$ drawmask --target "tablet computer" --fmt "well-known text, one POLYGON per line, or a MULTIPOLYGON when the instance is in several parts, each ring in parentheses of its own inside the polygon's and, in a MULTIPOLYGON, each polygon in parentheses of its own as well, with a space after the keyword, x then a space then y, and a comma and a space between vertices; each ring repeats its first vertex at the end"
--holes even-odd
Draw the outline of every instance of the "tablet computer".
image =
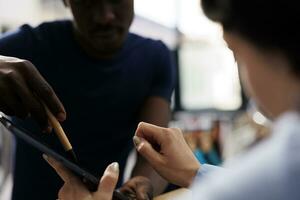
MULTIPOLYGON (((0 113, 0 121, 6 128, 11 133, 16 137, 24 141, 30 145, 32 146, 63 164, 63 165, 71 171, 82 180, 83 184, 92 192, 97 190, 100 179, 87 171, 77 163, 74 162, 66 157, 66 155, 63 155, 52 149, 46 143, 36 136, 23 128, 15 124, 10 120, 0 113)), ((115 190, 113 194, 113 200, 129 200, 129 198, 117 190, 115 190)))

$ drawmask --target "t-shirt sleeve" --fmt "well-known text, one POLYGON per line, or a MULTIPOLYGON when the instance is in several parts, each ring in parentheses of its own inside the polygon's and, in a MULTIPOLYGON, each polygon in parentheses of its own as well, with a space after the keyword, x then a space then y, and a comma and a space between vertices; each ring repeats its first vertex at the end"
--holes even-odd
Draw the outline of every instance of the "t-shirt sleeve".
POLYGON ((17 29, 17 30, 0 35, 0 55, 7 56, 15 57, 32 61, 34 51, 32 43, 33 43, 33 40, 31 36, 31 30, 32 28, 28 25, 24 25, 17 29))
POLYGON ((172 92, 173 92, 175 86, 176 74, 176 70, 174 56, 172 56, 170 51, 166 46, 166 45, 159 41, 157 46, 155 56, 156 54, 155 61, 155 67, 152 87, 149 96, 158 96, 163 98, 167 100, 167 101, 171 101, 172 92))

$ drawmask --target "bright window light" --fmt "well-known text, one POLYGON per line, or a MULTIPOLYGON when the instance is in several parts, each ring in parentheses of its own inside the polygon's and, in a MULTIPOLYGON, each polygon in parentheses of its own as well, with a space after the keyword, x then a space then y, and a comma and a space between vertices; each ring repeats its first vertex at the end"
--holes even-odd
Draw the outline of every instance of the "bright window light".
POLYGON ((158 23, 171 28, 174 28, 176 24, 176 0, 136 0, 135 3, 135 13, 140 16, 147 18, 158 23))

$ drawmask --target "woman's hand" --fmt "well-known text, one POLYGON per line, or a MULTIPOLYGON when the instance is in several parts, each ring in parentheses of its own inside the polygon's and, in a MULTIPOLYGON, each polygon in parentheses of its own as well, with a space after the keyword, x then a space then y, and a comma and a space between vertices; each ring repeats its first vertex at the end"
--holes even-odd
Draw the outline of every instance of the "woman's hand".
POLYGON ((107 167, 100 181, 97 192, 92 193, 86 189, 82 182, 61 164, 55 160, 43 154, 44 159, 54 168, 57 173, 62 179, 64 183, 63 187, 59 190, 58 199, 63 200, 112 200, 113 193, 117 183, 119 174, 119 167, 118 163, 113 163, 107 167))
POLYGON ((181 130, 174 128, 162 128, 157 126, 141 122, 136 130, 136 134, 134 138, 134 142, 136 146, 137 151, 145 158, 160 175, 172 183, 184 187, 188 187, 192 182, 196 174, 200 167, 200 164, 194 156, 193 153, 185 141, 181 130))

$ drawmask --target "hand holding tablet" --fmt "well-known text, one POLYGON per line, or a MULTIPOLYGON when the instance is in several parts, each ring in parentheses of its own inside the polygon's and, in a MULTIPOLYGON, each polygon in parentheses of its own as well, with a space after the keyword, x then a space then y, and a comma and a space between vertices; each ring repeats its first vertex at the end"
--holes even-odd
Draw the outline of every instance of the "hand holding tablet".
MULTIPOLYGON (((44 153, 49 157, 50 157, 52 166, 54 165, 55 167, 59 166, 63 171, 64 175, 68 174, 68 177, 72 177, 72 180, 76 180, 77 185, 84 185, 87 191, 92 193, 98 190, 101 186, 97 187, 102 180, 90 173, 77 163, 76 163, 71 159, 67 158, 66 154, 59 153, 51 148, 44 142, 33 134, 23 128, 18 126, 5 117, 4 115, 0 114, 0 121, 9 131, 11 133, 16 137, 20 139, 44 153)), ((113 200, 129 200, 129 198, 118 191, 114 190, 112 194, 113 196, 113 200)), ((106 171, 110 171, 113 166, 109 166, 106 171)))

